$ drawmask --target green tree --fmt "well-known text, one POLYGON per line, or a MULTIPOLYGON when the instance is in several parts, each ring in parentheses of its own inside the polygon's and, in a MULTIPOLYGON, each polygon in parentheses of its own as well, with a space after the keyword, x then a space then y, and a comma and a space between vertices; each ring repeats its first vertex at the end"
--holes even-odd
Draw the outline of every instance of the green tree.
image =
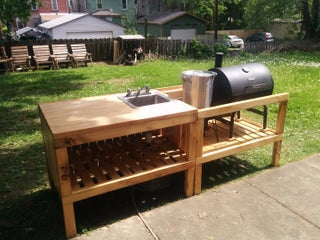
MULTIPOLYGON (((183 10, 190 12, 195 15, 207 20, 209 23, 209 29, 214 29, 215 21, 214 22, 215 5, 215 1, 217 0, 180 0, 181 5, 183 10)), ((224 5, 219 3, 218 9, 219 13, 223 13, 225 9, 224 5)), ((227 0, 220 0, 217 2, 222 2, 227 0)))
POLYGON ((215 29, 215 5, 216 1, 218 1, 218 29, 232 29, 241 28, 245 25, 243 22, 243 4, 244 0, 183 0, 177 0, 180 4, 184 10, 188 11, 197 16, 201 17, 205 19, 209 22, 209 29, 215 29))
POLYGON ((240 29, 246 27, 246 23, 243 21, 244 7, 244 2, 246 1, 240 0, 220 0, 219 13, 219 25, 220 29, 240 29))
POLYGON ((305 32, 305 38, 308 39, 315 39, 315 38, 319 39, 320 37, 320 21, 319 17, 320 5, 320 0, 301 0, 301 5, 303 22, 302 23, 302 28, 305 32))
POLYGON ((209 20, 212 18, 213 14, 214 2, 215 0, 182 0, 180 1, 183 9, 189 12, 191 12, 195 15, 203 18, 209 20))
POLYGON ((302 18, 303 19, 302 28, 304 31, 306 39, 320 38, 320 0, 167 0, 168 2, 175 3, 176 6, 180 4, 180 9, 188 11, 207 20, 210 24, 209 29, 215 29, 215 1, 219 2, 218 11, 218 29, 234 29, 239 28, 264 29, 275 19, 298 20, 302 18))
POLYGON ((270 22, 276 18, 288 19, 293 20, 297 20, 302 18, 302 30, 304 31, 305 39, 320 39, 320 0, 242 0, 245 2, 244 9, 244 21, 249 24, 246 26, 249 28, 265 28, 270 22))
POLYGON ((16 17, 17 17, 22 20, 25 21, 27 20, 31 13, 31 4, 36 4, 37 0, 0 0, 0 25, 5 24, 6 26, 10 28, 16 17))
POLYGON ((298 18, 299 8, 299 0, 244 0, 244 20, 247 24, 247 28, 259 28, 263 29, 272 22, 275 18, 289 19, 298 18))

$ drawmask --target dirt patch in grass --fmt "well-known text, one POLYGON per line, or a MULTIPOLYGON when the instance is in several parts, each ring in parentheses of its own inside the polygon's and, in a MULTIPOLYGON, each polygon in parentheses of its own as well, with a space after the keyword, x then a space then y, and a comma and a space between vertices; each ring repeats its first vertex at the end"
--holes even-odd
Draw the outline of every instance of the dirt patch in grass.
POLYGON ((116 79, 112 79, 108 80, 108 82, 111 86, 112 85, 120 87, 124 87, 130 85, 133 81, 132 79, 126 78, 114 78, 116 79))
POLYGON ((108 79, 96 81, 91 81, 87 84, 93 86, 98 85, 102 85, 107 83, 108 84, 114 87, 118 87, 120 88, 125 87, 129 85, 133 82, 133 80, 128 78, 116 78, 112 79, 108 79))

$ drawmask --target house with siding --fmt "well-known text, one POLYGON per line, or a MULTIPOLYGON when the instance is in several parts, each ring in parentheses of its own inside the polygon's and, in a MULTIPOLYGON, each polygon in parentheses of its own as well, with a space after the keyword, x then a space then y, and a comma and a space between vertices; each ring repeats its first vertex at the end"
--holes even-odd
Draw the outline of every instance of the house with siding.
POLYGON ((195 16, 187 12, 183 11, 176 12, 158 12, 136 19, 136 26, 139 33, 143 35, 150 35, 160 37, 175 39, 182 39, 186 40, 189 39, 193 39, 197 35, 201 34, 205 34, 207 27, 207 23, 205 20, 195 16))
MULTIPOLYGON (((40 0, 40 5, 34 5, 32 8, 32 15, 29 26, 34 27, 38 25, 70 13, 88 13, 92 16, 108 21, 110 27, 113 22, 118 29, 119 24, 128 29, 136 29, 140 35, 150 35, 160 37, 170 37, 173 39, 191 39, 197 35, 201 34, 205 34, 207 22, 202 19, 184 11, 181 11, 182 7, 180 2, 176 0, 169 1, 165 0, 40 0)), ((99 35, 98 33, 94 36, 115 36, 104 28, 99 35)), ((57 35, 57 30, 62 26, 47 31, 51 33, 54 39, 57 35)), ((75 36, 70 30, 67 36, 75 36)), ((84 36, 84 32, 79 31, 79 25, 76 29, 84 36)), ((95 35, 87 33, 88 37, 95 35)), ((64 28, 70 24, 63 24, 64 28)), ((65 18, 70 19, 70 16, 65 18)), ((116 28, 115 32, 119 31, 116 28)), ((65 28, 63 31, 66 32, 65 28)))
POLYGON ((120 15, 120 18, 112 18, 112 21, 119 23, 128 28, 135 28, 139 34, 145 35, 150 35, 160 37, 170 37, 174 39, 191 39, 198 34, 205 34, 207 23, 206 21, 200 18, 181 10, 182 7, 180 1, 174 0, 170 1, 164 0, 86 0, 86 11, 90 12, 104 12, 106 9, 120 15))
MULTIPOLYGON (((63 16, 69 13, 93 13, 95 12, 97 17, 104 18, 109 21, 120 23, 120 16, 131 21, 135 19, 135 5, 134 0, 38 0, 38 3, 32 4, 31 9, 31 15, 29 21, 26 25, 30 27, 35 27, 42 23, 52 20, 58 17, 63 16)), ((20 28, 24 26, 24 24, 20 22, 20 28)))
POLYGON ((127 26, 133 24, 135 20, 136 12, 135 4, 136 0, 70 0, 72 7, 73 12, 83 12, 92 14, 105 19, 116 23, 120 23, 124 26, 127 26))
POLYGON ((83 39, 106 38, 110 38, 117 37, 124 33, 124 28, 120 25, 95 17, 87 13, 73 13, 66 15, 47 22, 43 23, 39 25, 39 29, 44 32, 48 35, 53 39, 83 39))

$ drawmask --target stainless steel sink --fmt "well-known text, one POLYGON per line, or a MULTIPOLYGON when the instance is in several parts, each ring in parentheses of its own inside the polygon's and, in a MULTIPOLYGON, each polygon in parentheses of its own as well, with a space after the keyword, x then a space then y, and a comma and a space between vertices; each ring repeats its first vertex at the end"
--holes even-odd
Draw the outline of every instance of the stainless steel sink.
POLYGON ((136 95, 128 96, 119 96, 119 100, 120 99, 127 104, 132 107, 135 108, 152 105, 157 104, 164 103, 172 101, 172 99, 159 91, 153 90, 153 91, 147 94, 136 95))

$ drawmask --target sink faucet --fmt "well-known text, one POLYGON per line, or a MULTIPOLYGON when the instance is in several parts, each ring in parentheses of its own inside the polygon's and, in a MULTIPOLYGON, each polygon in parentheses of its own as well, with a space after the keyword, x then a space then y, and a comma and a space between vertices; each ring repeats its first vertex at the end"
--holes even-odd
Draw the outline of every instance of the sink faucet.
POLYGON ((142 87, 137 89, 136 97, 137 97, 142 93, 140 92, 144 89, 145 90, 145 94, 149 94, 150 92, 150 87, 146 85, 147 86, 142 87))
POLYGON ((126 98, 127 97, 131 96, 132 92, 132 91, 129 87, 127 90, 126 98))

